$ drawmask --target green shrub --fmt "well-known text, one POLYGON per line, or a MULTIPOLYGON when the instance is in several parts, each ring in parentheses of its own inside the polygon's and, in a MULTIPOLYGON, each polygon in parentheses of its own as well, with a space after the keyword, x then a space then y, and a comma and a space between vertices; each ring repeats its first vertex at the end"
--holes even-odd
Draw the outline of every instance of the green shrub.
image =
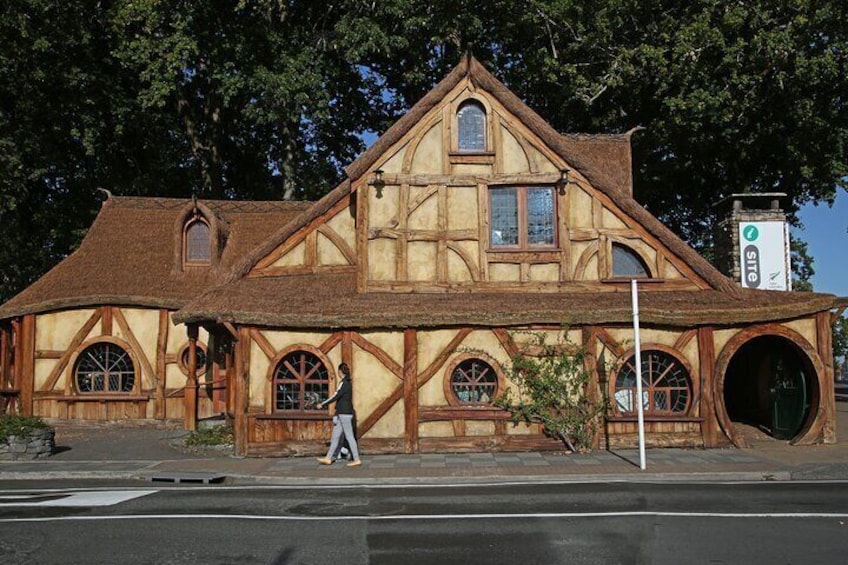
POLYGON ((10 436, 20 436, 25 435, 31 431, 37 429, 42 429, 50 427, 39 417, 18 415, 16 414, 4 414, 0 416, 0 441, 4 441, 10 436))
POLYGON ((586 365, 588 353, 584 347, 568 342, 565 330, 559 343, 549 344, 544 333, 527 332, 532 338, 527 352, 522 352, 514 356, 506 370, 508 378, 516 385, 517 395, 510 388, 495 401, 495 405, 509 411, 515 424, 520 422, 541 424, 545 434, 562 441, 571 452, 589 451, 592 447, 599 421, 606 409, 605 399, 595 391, 589 391, 592 384, 591 374, 586 365))
POLYGON ((231 426, 227 425, 218 425, 213 427, 203 428, 190 432, 185 441, 185 446, 216 446, 231 445, 234 441, 233 430, 231 426))

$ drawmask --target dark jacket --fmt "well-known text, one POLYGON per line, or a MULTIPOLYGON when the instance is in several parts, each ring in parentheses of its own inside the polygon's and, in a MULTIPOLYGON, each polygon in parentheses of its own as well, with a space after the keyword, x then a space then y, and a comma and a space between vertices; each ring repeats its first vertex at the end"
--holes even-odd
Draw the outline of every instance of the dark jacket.
POLYGON ((341 382, 334 395, 325 401, 324 404, 336 403, 336 413, 350 415, 354 414, 352 399, 352 386, 350 381, 348 378, 344 378, 341 382))

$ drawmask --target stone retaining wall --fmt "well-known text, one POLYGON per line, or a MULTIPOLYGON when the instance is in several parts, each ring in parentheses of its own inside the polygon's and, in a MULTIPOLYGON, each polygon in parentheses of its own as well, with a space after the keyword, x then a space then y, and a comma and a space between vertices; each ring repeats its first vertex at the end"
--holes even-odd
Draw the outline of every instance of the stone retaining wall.
POLYGON ((10 461, 21 460, 29 460, 48 457, 53 453, 55 432, 52 428, 44 428, 30 431, 28 434, 20 436, 11 436, 7 437, 5 442, 0 442, 0 460, 10 461))

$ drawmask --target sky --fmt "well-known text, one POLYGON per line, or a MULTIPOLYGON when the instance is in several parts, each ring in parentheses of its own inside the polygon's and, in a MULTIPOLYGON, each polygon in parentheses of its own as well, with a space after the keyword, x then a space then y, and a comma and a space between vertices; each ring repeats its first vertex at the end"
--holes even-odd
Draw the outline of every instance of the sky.
POLYGON ((848 194, 840 189, 832 209, 825 204, 817 206, 811 205, 804 206, 800 211, 799 216, 804 225, 804 230, 792 229, 793 234, 808 242, 808 252, 814 259, 813 267, 815 271, 812 279, 814 291, 830 293, 842 297, 848 297, 848 194))

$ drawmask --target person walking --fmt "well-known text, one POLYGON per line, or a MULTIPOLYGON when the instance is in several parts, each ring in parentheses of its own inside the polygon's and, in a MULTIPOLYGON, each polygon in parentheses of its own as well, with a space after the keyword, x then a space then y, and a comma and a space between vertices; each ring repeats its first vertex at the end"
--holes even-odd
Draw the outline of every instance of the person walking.
POLYGON ((317 460, 324 465, 331 465, 343 433, 346 439, 354 459, 346 465, 350 467, 360 466, 361 462, 353 429, 354 409, 353 411, 351 376, 349 366, 345 363, 341 363, 338 367, 338 372, 342 375, 342 379, 334 395, 318 405, 320 409, 329 404, 336 402, 336 413, 333 418, 333 427, 331 443, 326 456, 317 460))

